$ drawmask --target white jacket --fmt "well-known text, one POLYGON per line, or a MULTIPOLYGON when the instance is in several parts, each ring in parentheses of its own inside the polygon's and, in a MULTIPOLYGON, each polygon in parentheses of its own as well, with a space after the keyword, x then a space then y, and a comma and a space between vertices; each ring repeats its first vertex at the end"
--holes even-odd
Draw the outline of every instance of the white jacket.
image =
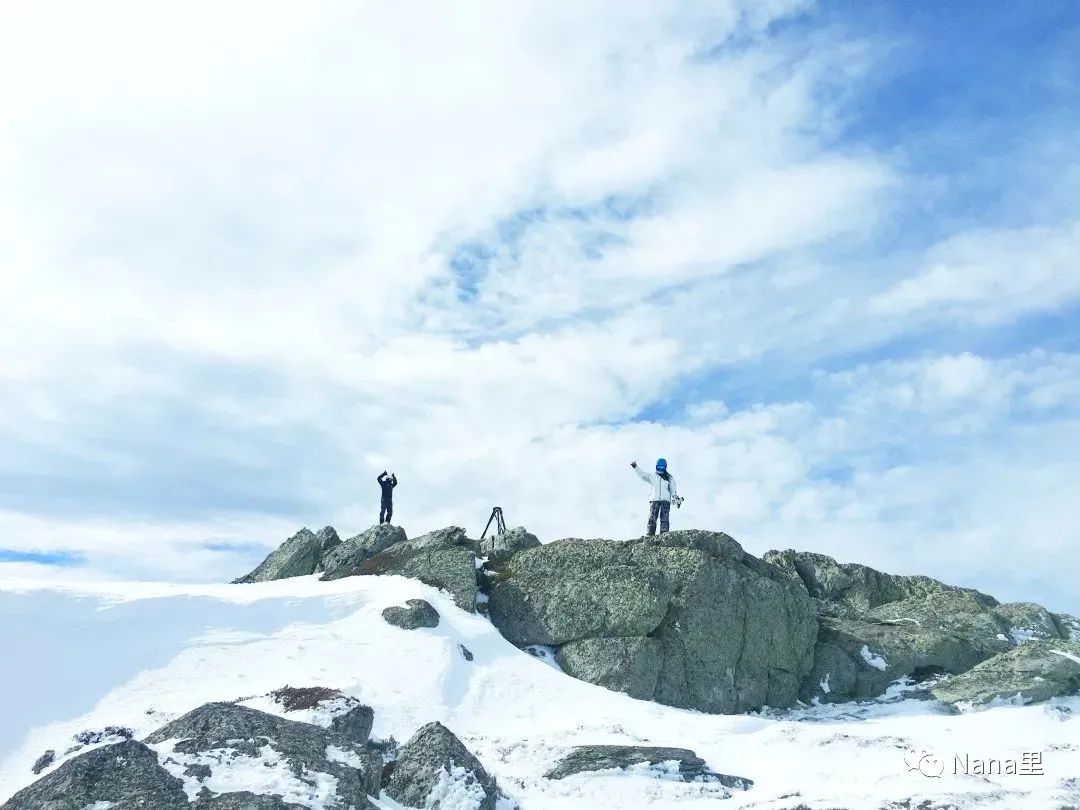
POLYGON ((678 497, 674 478, 669 472, 667 481, 659 475, 653 472, 646 472, 639 467, 633 468, 640 478, 652 486, 652 490, 650 501, 663 501, 672 502, 678 497))

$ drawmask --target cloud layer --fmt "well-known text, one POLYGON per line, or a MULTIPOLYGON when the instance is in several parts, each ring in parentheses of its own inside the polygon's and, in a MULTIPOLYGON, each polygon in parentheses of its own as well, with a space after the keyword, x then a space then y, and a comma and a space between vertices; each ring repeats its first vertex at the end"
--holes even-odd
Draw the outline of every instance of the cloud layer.
MULTIPOLYGON (((1078 312, 1080 233, 1076 171, 1049 131, 1032 129, 1029 150, 973 179, 923 155, 917 165, 880 136, 903 132, 903 120, 868 127, 870 100, 896 68, 874 32, 840 24, 806 2, 617 4, 600 0, 569 5, 481 3, 416 13, 396 3, 192 4, 177 12, 126 2, 66 9, 61 25, 47 6, 21 9, 0 35, 0 298, 6 302, 0 329, 0 548, 86 559, 85 575, 227 579, 304 523, 357 532, 374 520, 375 474, 389 466, 401 477, 397 514, 410 533, 456 522, 478 532, 494 502, 544 537, 639 534, 647 495, 627 463, 667 455, 689 500, 675 522, 730 531, 751 550, 796 546, 1075 610, 1080 535, 1069 515, 1080 487, 1078 312), (970 209, 971 187, 1010 188, 970 209), (1050 188, 1037 153, 1062 165, 1050 188)), ((1046 103, 1065 105, 1069 82, 1046 103)))

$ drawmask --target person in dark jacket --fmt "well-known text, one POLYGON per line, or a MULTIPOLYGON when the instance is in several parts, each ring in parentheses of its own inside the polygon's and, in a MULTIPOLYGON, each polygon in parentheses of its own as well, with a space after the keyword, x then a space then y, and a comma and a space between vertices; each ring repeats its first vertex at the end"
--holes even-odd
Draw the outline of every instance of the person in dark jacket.
POLYGON ((381 502, 379 523, 390 523, 393 512, 393 490, 397 485, 397 480, 395 475, 384 470, 377 478, 381 488, 381 502))

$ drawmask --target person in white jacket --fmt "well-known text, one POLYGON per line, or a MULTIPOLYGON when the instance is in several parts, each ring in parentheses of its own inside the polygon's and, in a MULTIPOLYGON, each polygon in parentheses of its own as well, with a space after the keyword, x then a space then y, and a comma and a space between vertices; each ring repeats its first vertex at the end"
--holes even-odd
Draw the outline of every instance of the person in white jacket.
POLYGON ((656 463, 654 473, 646 472, 639 468, 636 461, 632 462, 631 466, 642 480, 651 485, 650 510, 646 533, 651 536, 656 534, 658 518, 660 533, 669 532, 670 508, 672 503, 680 504, 681 500, 677 494, 675 479, 667 470, 667 460, 661 457, 656 463))

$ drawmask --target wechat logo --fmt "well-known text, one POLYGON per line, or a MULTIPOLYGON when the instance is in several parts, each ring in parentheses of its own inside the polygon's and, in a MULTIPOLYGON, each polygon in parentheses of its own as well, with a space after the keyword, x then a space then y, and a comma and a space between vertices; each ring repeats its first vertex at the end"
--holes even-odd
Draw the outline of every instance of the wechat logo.
POLYGON ((905 753, 904 761, 908 771, 916 771, 929 778, 940 778, 944 771, 944 764, 925 748, 912 748, 905 753))

